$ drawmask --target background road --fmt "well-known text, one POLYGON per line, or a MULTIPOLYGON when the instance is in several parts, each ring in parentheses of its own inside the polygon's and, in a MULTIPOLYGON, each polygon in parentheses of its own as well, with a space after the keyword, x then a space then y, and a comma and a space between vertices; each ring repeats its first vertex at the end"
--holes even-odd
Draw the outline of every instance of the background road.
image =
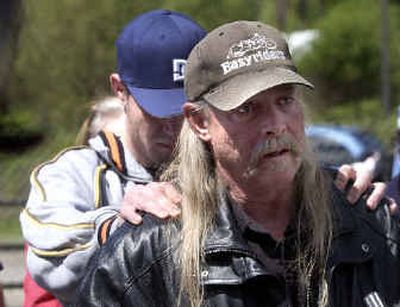
POLYGON ((24 274, 24 267, 23 252, 22 245, 14 245, 5 247, 0 245, 0 260, 5 268, 0 273, 0 280, 3 285, 6 304, 6 307, 21 307, 23 302, 23 292, 21 287, 14 287, 17 285, 22 285, 22 282, 24 274), (7 288, 8 285, 13 285, 13 287, 7 288))

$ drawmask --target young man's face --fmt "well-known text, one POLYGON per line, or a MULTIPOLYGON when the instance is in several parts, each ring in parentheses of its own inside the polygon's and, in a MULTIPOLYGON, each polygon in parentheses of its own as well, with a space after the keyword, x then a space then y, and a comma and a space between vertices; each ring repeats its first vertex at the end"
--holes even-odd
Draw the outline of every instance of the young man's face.
POLYGON ((282 85, 257 94, 238 107, 233 110, 226 112, 210 107, 209 123, 208 127, 211 145, 218 170, 238 182, 260 182, 283 179, 292 181, 300 165, 300 153, 304 145, 304 118, 297 91, 294 86, 282 85))
POLYGON ((163 119, 154 117, 145 112, 136 102, 133 97, 129 95, 126 107, 127 123, 127 138, 134 155, 138 162, 147 167, 156 168, 162 164, 169 161, 172 157, 172 152, 176 143, 177 137, 181 128, 183 117, 181 116, 176 116, 171 118, 163 119))

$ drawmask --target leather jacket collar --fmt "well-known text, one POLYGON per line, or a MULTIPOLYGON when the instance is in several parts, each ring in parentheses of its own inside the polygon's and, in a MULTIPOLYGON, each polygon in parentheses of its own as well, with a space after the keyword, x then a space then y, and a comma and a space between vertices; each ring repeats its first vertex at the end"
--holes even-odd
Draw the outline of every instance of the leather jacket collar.
MULTIPOLYGON (((333 187, 332 205, 334 230, 330 256, 327 265, 327 271, 333 270, 339 263, 362 263, 367 261, 373 257, 376 251, 372 248, 376 245, 371 234, 371 229, 378 231, 375 217, 367 212, 364 202, 359 205, 354 206, 350 206, 341 192, 333 187), (361 228, 360 219, 366 221, 370 227, 369 231, 356 231, 361 228)), ((251 258, 253 262, 251 265, 259 274, 269 274, 273 273, 274 269, 267 271, 257 259, 247 243, 243 238, 234 218, 229 199, 223 191, 219 195, 219 206, 214 223, 214 230, 207 236, 205 244, 205 253, 206 259, 219 256, 226 253, 232 256, 246 258, 251 258)), ((382 232, 382 236, 389 235, 382 232)))

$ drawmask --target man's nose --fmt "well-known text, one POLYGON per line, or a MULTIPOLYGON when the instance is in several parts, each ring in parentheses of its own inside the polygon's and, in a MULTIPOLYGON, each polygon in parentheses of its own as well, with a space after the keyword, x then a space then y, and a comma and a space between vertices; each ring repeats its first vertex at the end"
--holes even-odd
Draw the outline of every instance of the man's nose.
POLYGON ((163 122, 163 130, 167 135, 171 137, 175 137, 179 134, 182 123, 182 119, 174 118, 172 119, 168 119, 163 122))
POLYGON ((265 110, 263 119, 261 123, 262 127, 261 128, 263 133, 267 135, 271 135, 280 134, 286 131, 287 127, 287 119, 285 115, 281 112, 278 110, 274 108, 268 108, 268 110, 265 110))

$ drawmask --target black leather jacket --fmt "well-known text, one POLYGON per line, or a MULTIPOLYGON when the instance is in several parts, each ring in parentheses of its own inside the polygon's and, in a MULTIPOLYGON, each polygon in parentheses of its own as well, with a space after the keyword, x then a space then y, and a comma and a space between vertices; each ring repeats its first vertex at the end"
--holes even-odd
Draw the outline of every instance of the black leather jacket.
MULTIPOLYGON (((176 241, 179 230, 177 225, 160 221, 153 217, 145 216, 143 225, 136 227, 127 223, 118 230, 107 244, 94 258, 80 289, 77 306, 176 306, 179 286, 179 275, 176 245, 167 243, 176 241)), ((383 205, 375 212, 368 212, 362 200, 355 207, 348 204, 340 192, 335 191, 333 199, 336 229, 327 268, 330 306, 344 307, 351 306, 391 306, 398 302, 400 297, 397 234, 397 225, 383 205), (385 305, 378 305, 380 300, 385 305)), ((285 297, 276 291, 284 291, 284 287, 280 287, 282 280, 281 276, 277 276, 273 266, 266 268, 256 259, 232 222, 230 206, 225 199, 221 199, 215 230, 207 238, 205 251, 206 263, 201 273, 201 280, 205 288, 205 306, 292 306, 276 298, 285 297)), ((182 306, 189 306, 184 300, 182 306)))

